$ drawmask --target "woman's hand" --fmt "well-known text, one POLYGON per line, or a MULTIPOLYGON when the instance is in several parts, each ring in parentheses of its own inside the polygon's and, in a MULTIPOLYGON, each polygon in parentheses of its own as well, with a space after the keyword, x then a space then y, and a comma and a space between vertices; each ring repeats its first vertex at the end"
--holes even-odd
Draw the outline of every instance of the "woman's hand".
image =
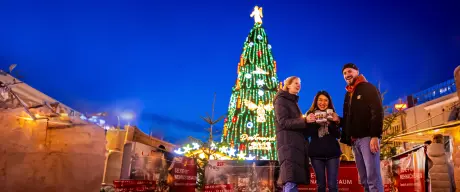
POLYGON ((307 123, 311 123, 316 122, 316 118, 314 114, 312 113, 308 114, 306 117, 306 121, 307 123))
POLYGON ((333 121, 337 123, 341 122, 340 121, 340 118, 337 113, 333 113, 332 116, 333 117, 332 120, 333 121))

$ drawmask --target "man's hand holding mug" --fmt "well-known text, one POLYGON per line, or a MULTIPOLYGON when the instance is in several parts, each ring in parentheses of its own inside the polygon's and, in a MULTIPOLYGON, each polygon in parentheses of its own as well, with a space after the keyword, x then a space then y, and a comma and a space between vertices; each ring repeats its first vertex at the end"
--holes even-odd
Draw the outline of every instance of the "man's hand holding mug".
POLYGON ((332 121, 337 122, 335 123, 340 123, 340 118, 337 113, 333 113, 332 116, 332 121))

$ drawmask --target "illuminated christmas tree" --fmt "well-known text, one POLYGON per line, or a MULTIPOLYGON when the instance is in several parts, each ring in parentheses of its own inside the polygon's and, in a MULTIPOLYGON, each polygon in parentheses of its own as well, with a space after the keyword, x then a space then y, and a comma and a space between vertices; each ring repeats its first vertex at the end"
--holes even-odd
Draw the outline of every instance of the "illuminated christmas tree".
POLYGON ((253 27, 245 41, 243 51, 240 57, 237 70, 238 77, 232 91, 228 111, 228 115, 224 122, 224 126, 222 138, 222 142, 229 144, 231 148, 237 148, 239 159, 246 159, 273 160, 277 159, 275 136, 275 129, 273 103, 273 99, 279 88, 279 84, 276 73, 276 62, 273 57, 270 44, 268 42, 266 33, 262 25, 262 9, 256 6, 250 17, 254 17, 255 23, 253 27))

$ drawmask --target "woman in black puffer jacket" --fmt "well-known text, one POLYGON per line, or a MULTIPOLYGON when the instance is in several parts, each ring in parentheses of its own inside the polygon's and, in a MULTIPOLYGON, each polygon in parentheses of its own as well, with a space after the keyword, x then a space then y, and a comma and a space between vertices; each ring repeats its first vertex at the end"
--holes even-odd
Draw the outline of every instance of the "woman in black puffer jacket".
POLYGON ((279 91, 275 97, 274 102, 276 134, 277 144, 278 158, 280 165, 280 180, 284 186, 283 188, 283 192, 291 192, 298 191, 297 184, 310 184, 310 177, 308 153, 308 140, 306 140, 306 120, 303 116, 298 104, 299 95, 298 97, 297 95, 300 90, 300 78, 292 76, 288 78, 284 81, 284 85, 283 89, 279 91))

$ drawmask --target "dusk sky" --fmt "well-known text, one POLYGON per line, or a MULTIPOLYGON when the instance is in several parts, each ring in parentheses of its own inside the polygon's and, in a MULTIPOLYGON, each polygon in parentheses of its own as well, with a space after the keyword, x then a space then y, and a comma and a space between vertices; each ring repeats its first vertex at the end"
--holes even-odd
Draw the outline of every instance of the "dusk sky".
POLYGON ((335 105, 340 112, 343 101, 345 83, 341 74, 341 66, 348 62, 356 63, 367 79, 373 83, 381 82, 381 88, 388 91, 385 101, 389 102, 452 78, 454 68, 460 64, 460 0, 422 1, 381 0, 375 1, 335 0, 325 1, 289 0, 277 1, 261 0, 243 1, 239 0, 227 1, 198 0, 194 1, 160 1, 156 0, 122 1, 91 1, 87 0, 71 1, 60 0, 47 1, 0 0, 0 67, 6 70, 11 63, 18 63, 17 72, 23 76, 22 80, 33 87, 81 112, 109 112, 111 118, 123 111, 133 111, 136 115, 136 124, 147 133, 152 129, 155 135, 172 142, 181 142, 188 136, 204 138, 206 125, 199 117, 211 112, 213 93, 217 93, 216 113, 219 117, 227 112, 231 91, 237 76, 237 66, 244 42, 255 21, 249 17, 255 4, 262 6, 264 14, 263 22, 278 68, 278 77, 280 81, 293 74, 302 78, 302 87, 299 104, 303 111, 308 109, 316 92, 323 89, 331 93, 335 105))

